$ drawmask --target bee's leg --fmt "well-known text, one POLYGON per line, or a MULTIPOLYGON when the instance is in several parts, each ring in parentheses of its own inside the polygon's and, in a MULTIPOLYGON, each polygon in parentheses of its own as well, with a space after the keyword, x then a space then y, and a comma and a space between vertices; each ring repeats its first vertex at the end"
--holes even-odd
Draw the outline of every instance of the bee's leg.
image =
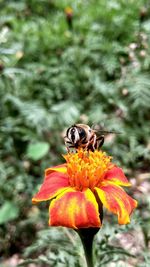
POLYGON ((94 136, 91 136, 90 140, 87 142, 86 148, 87 150, 91 150, 93 153, 96 148, 95 146, 96 142, 96 135, 92 135, 94 136))
POLYGON ((72 144, 72 142, 68 141, 66 141, 65 144, 72 144))
POLYGON ((69 153, 70 152, 69 147, 66 146, 67 152, 69 153))
POLYGON ((70 148, 74 147, 71 141, 67 140, 65 140, 65 145, 68 153, 70 153, 70 148))
MULTIPOLYGON (((76 150, 74 145, 68 145, 70 146, 66 146, 67 151, 69 154, 72 150, 70 149, 72 148, 76 150)), ((71 142, 71 144, 72 144, 72 143, 71 142)))
POLYGON ((102 135, 96 139, 97 143, 97 149, 102 147, 102 146, 104 142, 104 135, 102 135))
POLYGON ((97 150, 97 144, 96 146, 97 142, 97 138, 95 134, 93 137, 92 144, 92 150, 93 152, 96 148, 97 150))

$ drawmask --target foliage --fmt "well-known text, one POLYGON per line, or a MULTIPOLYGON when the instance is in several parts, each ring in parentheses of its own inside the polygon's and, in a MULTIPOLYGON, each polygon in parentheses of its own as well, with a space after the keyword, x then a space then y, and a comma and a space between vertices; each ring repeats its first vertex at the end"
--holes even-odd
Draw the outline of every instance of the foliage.
MULTIPOLYGON (((147 250, 149 242, 149 230, 148 210, 149 206, 148 189, 148 181, 149 177, 144 174, 149 172, 150 148, 149 134, 150 104, 150 85, 149 81, 150 61, 150 17, 149 2, 145 0, 119 1, 90 0, 86 1, 22 0, 18 1, 0 0, 1 15, 0 20, 0 85, 1 128, 0 140, 2 145, 0 153, 1 157, 0 170, 1 175, 0 184, 0 244, 1 242, 0 253, 4 258, 19 253, 24 259, 48 256, 44 260, 51 259, 53 251, 48 255, 48 243, 39 248, 39 242, 48 236, 56 248, 55 259, 55 266, 60 266, 60 259, 72 262, 72 266, 79 266, 77 254, 72 254, 69 243, 65 251, 63 242, 55 242, 55 229, 45 230, 47 223, 44 210, 39 214, 39 209, 31 206, 31 198, 42 181, 45 168, 59 163, 64 160, 60 155, 66 151, 63 140, 65 129, 76 122, 82 122, 90 125, 100 123, 106 130, 115 130, 122 133, 118 135, 107 135, 104 149, 113 156, 115 161, 125 168, 129 177, 137 177, 134 181, 135 187, 132 192, 139 201, 139 210, 140 224, 136 229, 142 231, 145 240, 143 252, 138 252, 136 256, 140 261, 139 266, 144 266, 144 260, 150 264, 147 250), (73 8, 73 30, 69 29, 63 9, 69 5, 73 8), (33 249, 27 252, 36 245, 36 251, 33 249), (145 192, 140 187, 144 186, 145 192), (14 210, 13 216, 10 210, 14 210), (47 252, 43 254, 45 248, 47 252)), ((104 266, 110 266, 109 261, 119 263, 118 252, 113 252, 110 258, 108 252, 104 266)), ((100 245, 111 251, 109 239, 104 237, 96 246, 100 245)), ((128 259, 130 251, 121 252, 128 259)), ((37 266, 47 265, 42 260, 37 266)), ((100 251, 97 255, 97 263, 101 256, 100 251)), ((137 215, 135 225, 139 219, 137 215)), ((61 241, 62 235, 59 231, 61 241)))

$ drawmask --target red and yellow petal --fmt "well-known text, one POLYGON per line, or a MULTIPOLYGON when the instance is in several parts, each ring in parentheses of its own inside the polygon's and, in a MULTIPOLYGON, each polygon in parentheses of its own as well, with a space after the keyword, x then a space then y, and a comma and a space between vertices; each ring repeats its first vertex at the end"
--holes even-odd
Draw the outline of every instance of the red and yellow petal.
POLYGON ((51 202, 49 211, 50 215, 49 225, 52 226, 63 226, 76 229, 81 228, 96 227, 100 227, 101 225, 100 219, 99 216, 98 205, 97 203, 94 195, 90 189, 88 189, 82 192, 81 191, 77 191, 72 188, 69 188, 68 190, 64 192, 51 202))
POLYGON ((57 171, 55 172, 67 173, 67 164, 65 163, 66 164, 62 164, 60 165, 54 166, 45 170, 45 176, 46 176, 52 173, 52 172, 57 171))
POLYGON ((111 185, 102 185, 101 188, 95 188, 99 198, 103 204, 107 209, 113 213, 118 215, 118 223, 121 224, 126 224, 130 222, 130 217, 129 217, 133 210, 133 209, 137 207, 137 201, 131 198, 121 187, 110 184, 111 185))
POLYGON ((105 175, 103 180, 106 182, 108 181, 109 182, 113 182, 111 183, 115 185, 126 186, 131 186, 131 183, 129 183, 121 168, 117 167, 118 166, 114 166, 109 170, 107 171, 105 175))
POLYGON ((65 191, 69 186, 69 182, 68 177, 66 174, 59 172, 54 172, 46 176, 44 181, 38 193, 32 198, 32 202, 35 203, 48 200, 53 198, 59 194, 65 191))

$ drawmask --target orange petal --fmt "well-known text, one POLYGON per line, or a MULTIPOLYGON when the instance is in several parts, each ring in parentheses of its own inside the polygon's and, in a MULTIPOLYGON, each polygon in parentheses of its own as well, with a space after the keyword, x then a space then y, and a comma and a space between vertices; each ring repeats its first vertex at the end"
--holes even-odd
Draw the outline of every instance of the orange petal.
POLYGON ((107 171, 104 177, 104 181, 106 182, 108 181, 113 183, 114 184, 122 186, 129 186, 132 184, 130 183, 129 183, 121 168, 120 168, 116 166, 114 166, 114 167, 107 171))
POLYGON ((103 204, 107 209, 113 213, 118 215, 118 220, 119 224, 126 224, 130 222, 130 218, 129 216, 134 208, 137 207, 137 201, 131 198, 121 187, 113 185, 109 184, 111 185, 104 185, 100 187, 102 188, 95 188, 96 192, 97 192, 98 196, 103 204))
POLYGON ((45 170, 45 176, 46 176, 55 171, 63 173, 66 173, 67 171, 67 167, 65 166, 67 166, 66 162, 65 164, 61 164, 61 165, 54 166, 45 170))
POLYGON ((33 197, 32 202, 34 203, 48 200, 55 197, 56 196, 60 193, 61 193, 68 188, 69 184, 68 178, 66 174, 59 172, 54 172, 46 176, 44 181, 38 193, 33 197))
POLYGON ((95 227, 99 227, 102 225, 101 224, 99 216, 98 205, 97 203, 94 195, 90 189, 88 189, 82 192, 80 191, 76 191, 72 188, 71 188, 64 192, 51 202, 49 213, 50 211, 50 216, 49 225, 52 226, 63 226, 72 228, 76 229, 81 228, 95 227))

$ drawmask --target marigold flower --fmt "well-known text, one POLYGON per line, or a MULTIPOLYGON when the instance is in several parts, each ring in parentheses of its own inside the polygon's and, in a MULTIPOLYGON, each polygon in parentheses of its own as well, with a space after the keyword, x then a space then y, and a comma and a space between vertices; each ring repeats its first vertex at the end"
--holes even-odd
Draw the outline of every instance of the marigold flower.
POLYGON ((68 26, 70 30, 73 28, 73 9, 70 7, 66 7, 65 10, 66 20, 68 24, 68 26))
POLYGON ((70 7, 66 7, 65 9, 65 13, 68 17, 72 17, 73 15, 73 9, 70 7))
POLYGON ((130 215, 135 207, 137 206, 137 201, 131 198, 120 186, 130 186, 130 185, 121 168, 118 167, 111 162, 111 157, 107 156, 105 152, 95 150, 95 152, 82 150, 80 149, 76 154, 70 153, 64 156, 66 163, 64 164, 49 168, 45 172, 45 179, 38 193, 32 199, 33 203, 49 200, 51 200, 50 204, 49 213, 50 217, 49 222, 49 226, 64 226, 76 229, 93 227, 100 228, 102 223, 101 219, 102 205, 110 211, 118 216, 118 224, 126 224, 130 222, 130 215))

